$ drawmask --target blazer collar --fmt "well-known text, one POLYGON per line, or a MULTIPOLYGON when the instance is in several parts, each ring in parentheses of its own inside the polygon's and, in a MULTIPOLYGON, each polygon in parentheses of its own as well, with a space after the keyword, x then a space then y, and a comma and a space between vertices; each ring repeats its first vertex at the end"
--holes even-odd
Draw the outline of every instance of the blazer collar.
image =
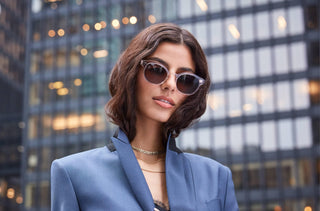
POLYGON ((134 194, 143 211, 144 210, 153 210, 154 206, 152 196, 140 167, 138 162, 134 154, 131 146, 129 141, 127 137, 123 131, 119 129, 118 134, 116 134, 111 138, 116 150, 118 153, 120 162, 123 168, 128 180, 134 194))
POLYGON ((166 181, 168 196, 169 200, 170 210, 174 210, 192 211, 196 210, 196 197, 192 173, 192 170, 190 164, 180 149, 176 145, 175 139, 170 136, 169 137, 167 145, 166 160, 166 181))
MULTIPOLYGON (((191 168, 189 163, 180 149, 176 145, 175 139, 170 136, 167 143, 166 162, 166 180, 168 196, 169 200, 170 210, 196 210, 195 203, 196 205, 196 198, 191 168)), ((124 132, 120 128, 114 135, 109 142, 106 144, 110 151, 117 151, 122 166, 136 198, 143 210, 154 210, 154 204, 151 193, 141 170, 138 162, 133 152, 132 148, 128 139, 124 132)))

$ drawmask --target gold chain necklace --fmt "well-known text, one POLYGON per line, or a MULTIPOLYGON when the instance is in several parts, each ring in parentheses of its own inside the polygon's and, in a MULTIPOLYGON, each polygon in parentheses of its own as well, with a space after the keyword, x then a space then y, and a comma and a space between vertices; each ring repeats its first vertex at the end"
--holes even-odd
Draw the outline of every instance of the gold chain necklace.
POLYGON ((154 173, 165 173, 165 171, 158 171, 150 170, 142 168, 141 167, 142 170, 147 172, 154 173))
POLYGON ((139 152, 149 155, 158 155, 163 153, 166 151, 148 151, 141 148, 136 147, 132 145, 131 145, 133 149, 139 152))

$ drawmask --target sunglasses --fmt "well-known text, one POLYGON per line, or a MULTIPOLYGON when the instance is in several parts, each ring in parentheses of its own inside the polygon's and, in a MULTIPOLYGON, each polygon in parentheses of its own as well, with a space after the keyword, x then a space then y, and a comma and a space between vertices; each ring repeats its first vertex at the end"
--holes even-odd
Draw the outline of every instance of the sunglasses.
MULTIPOLYGON (((160 85, 166 81, 170 74, 168 69, 164 66, 161 64, 155 62, 149 61, 141 60, 141 64, 144 68, 144 76, 147 81, 153 84, 160 84, 160 85)), ((186 95, 191 95, 195 93, 199 88, 200 86, 204 84, 204 79, 194 74, 186 72, 182 72, 184 73, 175 74, 176 78, 176 86, 179 92, 186 95)))

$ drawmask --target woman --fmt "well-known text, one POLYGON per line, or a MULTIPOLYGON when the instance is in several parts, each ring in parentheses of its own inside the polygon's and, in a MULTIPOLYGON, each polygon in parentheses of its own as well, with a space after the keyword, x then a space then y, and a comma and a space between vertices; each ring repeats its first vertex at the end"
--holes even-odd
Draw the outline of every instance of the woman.
POLYGON ((189 126, 203 114, 206 108, 206 95, 210 85, 210 81, 206 59, 204 53, 196 39, 187 31, 173 24, 155 24, 140 32, 131 42, 128 47, 121 55, 110 76, 109 87, 112 98, 106 106, 106 111, 111 121, 120 127, 106 145, 108 146, 76 154, 54 161, 51 170, 52 211, 69 210, 113 210, 117 211, 136 210, 170 210, 174 211, 215 210, 238 211, 230 169, 210 159, 192 154, 182 152, 175 146, 175 139, 179 134, 181 130, 189 126))

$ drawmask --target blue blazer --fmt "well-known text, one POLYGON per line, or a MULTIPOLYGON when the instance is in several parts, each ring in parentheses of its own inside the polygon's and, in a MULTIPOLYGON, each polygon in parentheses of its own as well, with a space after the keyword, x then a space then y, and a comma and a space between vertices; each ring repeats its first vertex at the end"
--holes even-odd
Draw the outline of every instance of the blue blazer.
MULTIPOLYGON (((117 134, 108 142, 106 147, 99 148, 71 155, 54 161, 51 167, 51 211, 104 211, 108 210, 121 211, 154 211, 154 205, 153 199, 143 174, 136 159, 128 139, 123 131, 119 130, 117 134)), ((238 207, 235 195, 231 172, 228 168, 211 159, 193 154, 181 152, 176 146, 175 139, 169 138, 167 143, 166 164, 166 182, 170 208, 171 211, 218 211, 222 210, 227 211, 237 211, 238 207)))

